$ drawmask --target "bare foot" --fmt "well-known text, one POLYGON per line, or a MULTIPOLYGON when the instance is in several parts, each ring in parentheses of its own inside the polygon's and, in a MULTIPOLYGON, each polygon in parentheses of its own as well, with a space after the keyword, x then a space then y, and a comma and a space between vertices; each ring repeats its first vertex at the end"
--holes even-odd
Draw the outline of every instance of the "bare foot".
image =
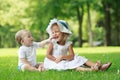
POLYGON ((100 68, 101 71, 105 71, 109 69, 109 67, 113 64, 111 62, 107 62, 107 63, 102 65, 100 68))
POLYGON ((44 69, 43 65, 40 65, 38 68, 38 69, 40 72, 44 71, 44 69))

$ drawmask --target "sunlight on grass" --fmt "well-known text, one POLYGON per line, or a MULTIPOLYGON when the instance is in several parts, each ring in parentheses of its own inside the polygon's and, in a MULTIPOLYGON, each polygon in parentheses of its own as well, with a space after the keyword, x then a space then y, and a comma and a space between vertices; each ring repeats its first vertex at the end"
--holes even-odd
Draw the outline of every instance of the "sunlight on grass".
MULTIPOLYGON (((89 48, 91 47, 87 48, 86 47, 82 48, 77 48, 79 47, 75 48, 74 49, 75 54, 84 54, 82 53, 87 54, 96 54, 100 53, 98 54, 105 53, 114 53, 112 52, 116 53, 119 53, 120 51, 120 47, 95 47, 89 48)), ((0 51, 0 57, 7 56, 17 56, 18 54, 17 55, 18 49, 19 48, 1 48, 0 51)), ((37 55, 41 55, 45 56, 46 54, 46 48, 40 48, 42 49, 37 49, 37 55)))
POLYGON ((8 56, 17 56, 17 50, 19 49, 15 48, 1 48, 0 51, 0 57, 6 56, 10 57, 8 56))
POLYGON ((116 53, 120 52, 120 47, 93 47, 89 48, 74 48, 74 52, 77 53, 84 53, 89 54, 90 52, 90 54, 94 53, 92 54, 103 53, 116 53))

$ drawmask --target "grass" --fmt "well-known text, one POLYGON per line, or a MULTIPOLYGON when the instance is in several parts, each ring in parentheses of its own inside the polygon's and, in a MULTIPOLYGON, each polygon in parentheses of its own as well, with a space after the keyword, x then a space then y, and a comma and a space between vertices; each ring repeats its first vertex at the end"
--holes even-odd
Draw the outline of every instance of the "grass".
MULTIPOLYGON (((22 72, 17 70, 17 60, 18 62, 17 50, 19 49, 15 48, 6 48, 0 49, 0 80, 120 80, 120 60, 120 47, 94 47, 92 48, 74 48, 75 53, 80 55, 84 56, 90 60, 94 61, 101 60, 103 64, 104 63, 107 61, 111 61, 113 63, 109 70, 104 72, 100 71, 96 72, 77 72, 73 70, 63 71, 53 71, 53 70, 41 72, 28 72, 30 71, 22 72)), ((37 61, 43 61, 45 57, 45 53, 46 53, 45 49, 41 49, 37 50, 37 61)))

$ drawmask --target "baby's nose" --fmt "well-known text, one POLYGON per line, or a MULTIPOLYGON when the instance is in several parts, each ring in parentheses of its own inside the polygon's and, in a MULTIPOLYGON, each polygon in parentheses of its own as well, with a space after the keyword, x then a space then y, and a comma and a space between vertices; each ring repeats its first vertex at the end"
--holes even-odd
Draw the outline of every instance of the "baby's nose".
POLYGON ((33 40, 33 37, 31 37, 31 40, 33 40))

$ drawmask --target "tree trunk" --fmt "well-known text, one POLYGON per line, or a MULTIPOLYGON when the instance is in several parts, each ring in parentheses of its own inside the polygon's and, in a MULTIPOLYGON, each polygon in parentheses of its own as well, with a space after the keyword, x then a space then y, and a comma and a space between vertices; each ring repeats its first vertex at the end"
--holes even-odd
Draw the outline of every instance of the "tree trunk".
POLYGON ((110 9, 110 5, 107 1, 106 4, 104 1, 103 4, 105 15, 105 44, 106 46, 110 46, 111 44, 111 26, 110 22, 111 22, 110 9))
POLYGON ((116 37, 117 35, 116 40, 116 45, 119 46, 120 46, 120 25, 119 21, 120 23, 119 14, 119 7, 118 9, 119 5, 119 2, 117 0, 115 7, 115 18, 116 24, 115 25, 116 37))
POLYGON ((78 22, 79 25, 78 34, 79 47, 82 47, 82 42, 83 44, 82 39, 82 28, 83 16, 84 10, 82 5, 81 8, 81 15, 80 13, 79 6, 76 7, 78 22))
POLYGON ((90 13, 90 5, 88 1, 87 3, 87 7, 88 19, 88 33, 89 39, 89 43, 92 48, 93 45, 93 37, 91 28, 91 24, 90 13))

